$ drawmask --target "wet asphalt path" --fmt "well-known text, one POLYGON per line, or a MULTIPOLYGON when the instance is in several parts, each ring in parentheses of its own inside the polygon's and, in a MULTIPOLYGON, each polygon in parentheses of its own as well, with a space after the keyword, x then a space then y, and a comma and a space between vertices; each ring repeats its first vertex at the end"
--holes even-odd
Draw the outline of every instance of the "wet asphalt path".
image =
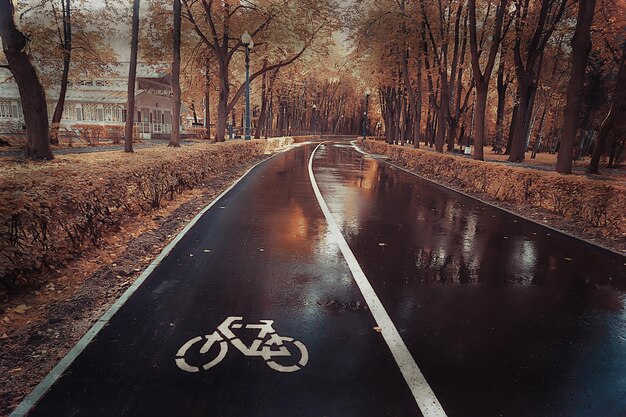
POLYGON ((449 416, 626 416, 626 258, 574 239, 410 175, 389 165, 364 157, 345 144, 321 147, 316 156, 314 173, 325 199, 351 248, 438 398, 449 416))
MULTIPOLYGON (((257 167, 198 222, 77 359, 72 366, 29 415, 34 416, 269 416, 419 416, 415 402, 383 339, 373 328, 375 323, 328 229, 309 182, 306 164, 313 147, 309 146, 278 155, 257 167), (230 345, 223 361, 207 371, 192 374, 179 369, 175 361, 177 352, 184 343, 196 336, 210 334, 229 316, 242 316, 248 324, 264 319, 275 320, 274 327, 278 334, 300 340, 307 348, 309 359, 305 367, 293 373, 281 373, 270 368, 261 357, 246 357, 230 345)), ((190 355, 189 364, 203 365, 202 355, 190 355)), ((254 338, 254 332, 244 332, 242 339, 249 344, 254 338)), ((208 355, 216 357, 216 346, 208 355)))
MULTIPOLYGON (((310 185, 306 164, 314 147, 310 145, 282 153, 257 167, 202 217, 28 415, 41 416, 420 416, 416 403, 374 321, 329 228, 310 185), (242 316, 245 324, 270 319, 277 334, 303 342, 308 360, 302 367, 302 352, 288 339, 283 339, 292 357, 274 357, 274 364, 290 366, 301 360, 296 372, 277 372, 263 358, 239 352, 232 342, 215 342, 204 356, 197 352, 206 339, 191 345, 183 357, 191 369, 197 369, 228 347, 223 360, 204 372, 186 372, 175 363, 180 347, 197 336, 210 335, 229 316, 242 316)), ((626 315, 624 311, 626 280, 624 257, 593 247, 426 182, 390 166, 362 156, 346 143, 322 145, 315 154, 313 170, 322 194, 359 263, 448 416, 621 416, 626 414, 626 315)), ((255 340, 254 330, 231 328, 248 347, 255 340)))

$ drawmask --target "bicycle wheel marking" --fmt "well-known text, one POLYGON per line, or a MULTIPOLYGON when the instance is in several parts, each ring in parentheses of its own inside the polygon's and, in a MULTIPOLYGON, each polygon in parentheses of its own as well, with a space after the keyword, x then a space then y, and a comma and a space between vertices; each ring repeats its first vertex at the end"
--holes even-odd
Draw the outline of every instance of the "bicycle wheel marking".
POLYGON ((181 370, 192 373, 196 373, 202 370, 206 371, 220 363, 225 358, 229 344, 237 349, 245 356, 262 358, 270 368, 276 371, 286 373, 296 372, 306 366, 309 360, 308 350, 302 342, 290 337, 278 335, 273 327, 274 320, 262 320, 258 323, 243 324, 243 317, 237 316, 230 316, 223 321, 214 332, 208 335, 194 337, 183 344, 177 351, 175 361, 177 365, 181 370), (244 328, 258 330, 257 338, 248 346, 237 337, 233 330, 244 328), (189 354, 196 352, 202 357, 202 364, 195 365, 188 362, 189 354), (215 356, 215 348, 211 353, 211 348, 217 343, 220 349, 215 356), (293 346, 291 352, 287 346, 293 346))

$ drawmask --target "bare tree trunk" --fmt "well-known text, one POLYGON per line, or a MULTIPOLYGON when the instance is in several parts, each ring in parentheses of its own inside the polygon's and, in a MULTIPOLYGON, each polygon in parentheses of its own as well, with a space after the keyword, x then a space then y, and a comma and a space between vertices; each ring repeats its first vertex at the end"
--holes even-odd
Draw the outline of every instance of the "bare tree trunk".
POLYGON ((419 52, 418 53, 416 76, 416 90, 415 103, 416 107, 414 110, 414 131, 413 144, 414 148, 419 148, 419 143, 421 139, 421 131, 422 109, 422 61, 419 52))
POLYGON ((14 20, 14 9, 11 0, 0 0, 0 36, 9 68, 18 86, 26 126, 27 142, 27 155, 35 159, 53 159, 50 147, 49 126, 45 92, 40 82, 35 69, 25 51, 28 39, 16 28, 14 20))
MULTIPOLYGON (((255 135, 255 139, 260 139, 261 137, 263 127, 265 123, 267 108, 267 74, 265 71, 262 76, 261 97, 261 107, 255 135)), ((268 63, 267 59, 263 59, 263 68, 266 68, 268 63)))
POLYGON ((544 52, 546 45, 562 16, 567 3, 565 0, 541 0, 541 6, 538 11, 538 18, 532 26, 530 41, 521 41, 525 37, 523 32, 529 23, 528 14, 530 9, 528 0, 516 3, 516 38, 513 51, 518 88, 519 103, 514 121, 515 126, 509 161, 514 162, 522 162, 525 158, 526 142, 529 135, 530 123, 532 116, 538 80, 541 73, 541 69, 544 52), (525 47, 522 52, 522 43, 525 47))
POLYGON ((71 57, 72 41, 71 10, 71 0, 62 0, 63 32, 63 69, 60 87, 60 94, 53 114, 51 128, 51 143, 55 144, 59 143, 58 133, 63 114, 68 82, 71 57))
POLYGON ((172 132, 170 136, 169 147, 180 147, 180 122, 181 100, 180 74, 181 58, 181 53, 180 49, 181 43, 181 4, 180 0, 173 0, 173 53, 172 76, 173 103, 172 116, 172 132))
POLYGON ((548 102, 546 102, 541 116, 539 126, 535 135, 535 139, 531 156, 531 159, 534 159, 541 148, 541 143, 543 136, 545 118, 547 113, 548 106, 548 102))
POLYGON ((511 119, 509 125, 506 148, 504 153, 510 155, 512 147, 515 131, 517 120, 517 116, 519 105, 518 103, 515 103, 512 110, 511 119))
POLYGON ((133 0, 132 32, 131 45, 131 51, 128 82, 127 115, 125 129, 125 152, 133 152, 133 137, 135 108, 135 88, 136 80, 137 58, 138 46, 139 24, 139 16, 140 0, 133 0))
POLYGON ((624 124, 626 112, 626 42, 624 42, 622 48, 622 54, 621 61, 617 77, 616 83, 613 90, 613 95, 609 112, 603 122, 599 132, 596 145, 594 149, 591 161, 587 171, 598 175, 600 159, 604 152, 610 133, 615 130, 616 121, 621 119, 624 124))
POLYGON ((483 149, 486 137, 485 121, 486 103, 490 80, 496 56, 500 46, 500 41, 504 15, 507 5, 507 0, 501 0, 496 11, 496 20, 494 26, 494 31, 487 61, 484 73, 480 70, 479 54, 477 37, 476 4, 476 0, 469 0, 470 38, 470 47, 472 59, 473 77, 476 90, 475 123, 475 139, 474 160, 484 160, 483 149))
POLYGON ((573 153, 583 92, 584 82, 588 55, 591 48, 591 36, 590 31, 595 9, 595 0, 579 0, 579 8, 576 26, 574 36, 572 40, 572 65, 567 93, 567 100, 564 113, 563 128, 563 133, 561 139, 561 143, 557 158, 556 171, 563 174, 570 174, 572 170, 573 153))
POLYGON ((218 111, 215 138, 216 142, 225 142, 225 134, 227 121, 229 112, 227 106, 228 104, 229 88, 228 75, 223 73, 229 70, 220 65, 219 97, 218 104, 218 111))
POLYGON ((497 76, 497 91, 498 97, 496 119, 496 135, 493 142, 493 151, 499 153, 502 151, 504 128, 504 113, 506 101, 506 93, 508 85, 505 81, 504 72, 504 60, 501 55, 497 76))
POLYGON ((206 130, 205 138, 208 140, 211 138, 211 132, 210 125, 211 127, 210 106, 210 95, 211 79, 209 59, 208 56, 205 61, 205 113, 204 117, 206 130))

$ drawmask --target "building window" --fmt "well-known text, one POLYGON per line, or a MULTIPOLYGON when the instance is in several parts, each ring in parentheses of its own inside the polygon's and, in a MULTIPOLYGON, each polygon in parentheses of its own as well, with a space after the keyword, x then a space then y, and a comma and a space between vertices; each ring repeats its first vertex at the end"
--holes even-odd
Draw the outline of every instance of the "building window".
POLYGON ((83 109, 81 108, 76 108, 76 120, 79 121, 83 121, 83 109))
POLYGON ((81 107, 83 107, 83 117, 84 121, 92 122, 93 121, 98 121, 98 110, 96 105, 94 104, 85 104, 81 107))
POLYGON ((76 112, 75 105, 73 104, 66 104, 64 108, 63 116, 63 120, 67 120, 70 121, 75 120, 74 117, 76 116, 76 112))

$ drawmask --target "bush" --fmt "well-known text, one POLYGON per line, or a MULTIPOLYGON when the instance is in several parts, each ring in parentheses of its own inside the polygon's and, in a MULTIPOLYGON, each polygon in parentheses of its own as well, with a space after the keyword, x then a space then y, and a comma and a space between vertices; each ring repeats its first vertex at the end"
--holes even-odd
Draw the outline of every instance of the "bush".
POLYGON ((46 268, 61 266, 87 248, 98 243, 104 235, 132 218, 160 207, 165 199, 171 200, 182 191, 200 186, 227 168, 245 163, 265 153, 266 145, 271 144, 272 140, 266 141, 242 141, 212 145, 205 144, 176 148, 155 148, 143 150, 136 154, 109 152, 70 156, 59 156, 53 162, 10 166, 0 176, 0 199, 4 202, 0 207, 0 288, 14 288, 31 280, 31 274, 46 268))
POLYGON ((104 138, 106 135, 106 127, 102 125, 92 124, 77 124, 72 126, 72 130, 76 131, 78 134, 80 139, 92 146, 97 145, 100 139, 104 138))
POLYGON ((373 153, 387 155, 393 161, 413 171, 432 179, 455 186, 466 191, 483 193, 500 201, 525 204, 544 209, 570 219, 583 222, 586 227, 602 228, 603 235, 622 240, 626 235, 626 218, 623 211, 626 206, 626 192, 621 188, 576 176, 566 176, 553 172, 547 172, 519 167, 510 167, 499 163, 476 161, 444 154, 439 154, 412 148, 390 145, 383 142, 366 141, 363 147, 373 153))

